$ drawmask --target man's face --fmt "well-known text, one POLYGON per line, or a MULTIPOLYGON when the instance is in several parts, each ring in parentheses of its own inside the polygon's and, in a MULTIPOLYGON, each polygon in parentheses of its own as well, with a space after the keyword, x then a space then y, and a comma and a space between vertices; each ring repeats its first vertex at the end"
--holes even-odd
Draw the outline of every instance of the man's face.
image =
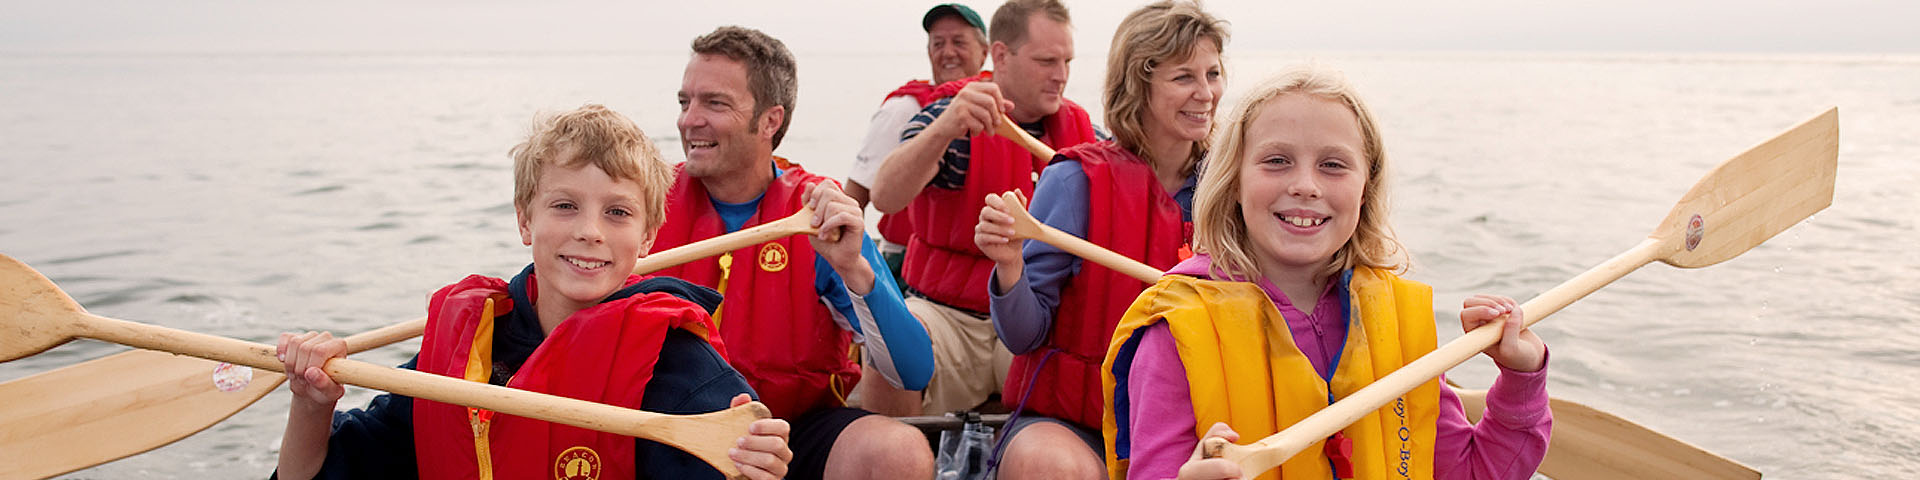
POLYGON ((947 15, 935 20, 928 32, 927 52, 932 69, 933 83, 939 84, 961 79, 978 74, 986 60, 987 47, 981 40, 978 29, 967 23, 958 15, 947 15))
POLYGON ((1070 62, 1073 58, 1073 42, 1070 25, 1048 18, 1045 14, 1035 13, 1028 18, 1026 39, 1017 47, 1010 47, 1003 43, 993 44, 992 51, 996 71, 993 82, 999 84, 1004 95, 1015 104, 1013 118, 1019 121, 1031 121, 1053 113, 1059 108, 1063 91, 1068 79, 1070 62))
POLYGON ((696 178, 744 172, 746 168, 764 164, 772 150, 771 139, 785 113, 783 107, 773 106, 755 117, 755 100, 750 90, 746 69, 743 63, 722 55, 695 54, 686 67, 681 88, 677 94, 680 110, 677 125, 686 159, 686 173, 696 178))

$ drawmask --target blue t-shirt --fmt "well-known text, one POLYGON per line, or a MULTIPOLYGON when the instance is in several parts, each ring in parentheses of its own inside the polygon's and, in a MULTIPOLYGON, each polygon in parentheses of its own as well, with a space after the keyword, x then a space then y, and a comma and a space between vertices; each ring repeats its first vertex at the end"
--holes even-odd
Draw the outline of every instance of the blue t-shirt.
MULTIPOLYGON (((860 338, 870 353, 871 365, 897 387, 907 390, 923 390, 930 379, 934 368, 930 340, 924 328, 908 311, 895 280, 873 241, 863 233, 861 253, 875 276, 872 290, 861 298, 871 315, 862 315, 843 279, 822 256, 815 255, 815 292, 831 307, 837 322, 860 338), (871 322, 878 331, 875 336, 862 325, 871 322)), ((757 212, 763 196, 738 204, 709 199, 729 233, 740 230, 757 212)), ((776 178, 786 172, 775 168, 776 178)))

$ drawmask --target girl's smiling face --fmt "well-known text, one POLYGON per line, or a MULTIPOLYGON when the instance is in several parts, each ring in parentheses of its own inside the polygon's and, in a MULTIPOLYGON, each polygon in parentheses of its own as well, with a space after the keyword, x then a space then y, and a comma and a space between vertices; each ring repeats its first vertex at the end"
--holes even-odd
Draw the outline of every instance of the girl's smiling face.
POLYGON ((1246 127, 1246 149, 1239 160, 1240 208, 1250 241, 1251 256, 1263 276, 1316 274, 1350 241, 1359 222, 1360 210, 1368 174, 1359 119, 1348 106, 1336 100, 1289 92, 1265 101, 1246 127))

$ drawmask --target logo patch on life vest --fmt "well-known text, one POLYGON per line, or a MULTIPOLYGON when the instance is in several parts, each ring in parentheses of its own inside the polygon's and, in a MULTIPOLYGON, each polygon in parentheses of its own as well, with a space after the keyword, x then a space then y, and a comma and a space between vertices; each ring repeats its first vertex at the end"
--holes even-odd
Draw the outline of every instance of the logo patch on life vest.
POLYGON ((1691 217, 1685 233, 1685 246, 1688 251, 1694 250, 1701 242, 1704 236, 1704 224, 1703 219, 1700 215, 1696 214, 1691 217))
POLYGON ((758 267, 767 272, 778 272, 785 269, 789 262, 789 255, 785 247, 773 241, 762 245, 757 256, 758 267))
POLYGON ((243 389, 251 382, 253 374, 253 368, 223 362, 215 366, 212 372, 212 380, 215 387, 222 392, 234 392, 243 389))
POLYGON ((557 456, 554 465, 554 480, 597 480, 602 466, 600 456, 593 450, 584 446, 576 446, 567 449, 557 456))

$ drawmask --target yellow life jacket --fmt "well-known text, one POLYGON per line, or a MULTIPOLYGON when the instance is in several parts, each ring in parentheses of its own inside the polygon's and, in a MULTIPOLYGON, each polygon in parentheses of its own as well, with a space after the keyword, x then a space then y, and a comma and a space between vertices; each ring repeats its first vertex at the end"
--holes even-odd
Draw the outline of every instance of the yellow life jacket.
MULTIPOLYGON (((1215 422, 1226 422, 1247 442, 1276 433, 1327 406, 1330 398, 1345 397, 1435 348, 1435 327, 1430 286, 1398 278, 1385 270, 1359 267, 1343 278, 1343 306, 1349 317, 1347 339, 1331 380, 1324 380, 1296 346, 1285 321, 1267 294, 1254 283, 1206 280, 1183 275, 1168 275, 1140 295, 1123 317, 1110 344, 1102 372, 1106 410, 1103 426, 1110 479, 1125 479, 1130 454, 1125 383, 1140 332, 1163 320, 1168 323, 1187 377, 1195 417, 1194 434, 1197 439, 1215 422)), ((1432 380, 1342 430, 1353 441, 1353 471, 1359 479, 1430 479, 1433 475, 1434 444, 1439 403, 1439 384, 1432 380)), ((1259 478, 1318 479, 1334 478, 1321 441, 1273 471, 1259 473, 1259 478)))

